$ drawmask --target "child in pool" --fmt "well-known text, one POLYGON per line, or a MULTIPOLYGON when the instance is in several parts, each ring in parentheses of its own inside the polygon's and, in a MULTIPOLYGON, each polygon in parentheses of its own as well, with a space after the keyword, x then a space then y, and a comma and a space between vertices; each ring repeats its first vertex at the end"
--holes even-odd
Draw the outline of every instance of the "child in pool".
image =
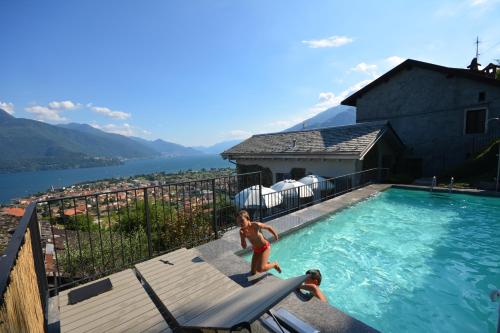
POLYGON ((241 245, 244 250, 247 246, 246 238, 250 241, 253 249, 253 254, 251 264, 251 275, 267 271, 274 268, 281 274, 281 268, 277 262, 269 263, 268 261, 271 250, 270 242, 265 238, 261 231, 262 230, 268 230, 274 237, 276 241, 279 238, 277 232, 271 226, 258 222, 252 222, 247 211, 243 210, 237 214, 236 219, 237 224, 241 227, 240 231, 241 245))
POLYGON ((319 287, 321 283, 322 277, 321 272, 317 269, 311 269, 306 272, 308 276, 305 281, 300 288, 302 290, 308 291, 313 296, 324 302, 328 302, 326 297, 320 289, 319 287))

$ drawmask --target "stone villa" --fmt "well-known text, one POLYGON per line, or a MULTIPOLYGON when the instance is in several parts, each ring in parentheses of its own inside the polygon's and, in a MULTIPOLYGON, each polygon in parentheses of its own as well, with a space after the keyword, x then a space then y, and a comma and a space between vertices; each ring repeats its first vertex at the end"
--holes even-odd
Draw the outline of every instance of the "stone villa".
POLYGON ((500 134, 500 122, 491 119, 500 116, 500 80, 495 78, 498 66, 491 64, 479 71, 475 58, 468 69, 454 68, 408 59, 347 98, 341 104, 357 107, 357 124, 345 126, 308 130, 255 135, 221 154, 223 158, 236 161, 238 172, 263 171, 265 183, 272 183, 287 178, 299 178, 305 174, 317 174, 328 178, 377 167, 386 167, 398 172, 410 173, 416 176, 428 176, 437 175, 462 163, 500 134))

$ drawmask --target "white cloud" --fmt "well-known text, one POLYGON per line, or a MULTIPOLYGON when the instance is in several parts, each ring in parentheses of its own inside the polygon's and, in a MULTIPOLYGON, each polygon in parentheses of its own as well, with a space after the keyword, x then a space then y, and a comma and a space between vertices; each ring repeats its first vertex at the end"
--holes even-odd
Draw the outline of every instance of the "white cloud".
POLYGON ((60 110, 52 109, 48 107, 37 105, 25 108, 25 111, 34 115, 37 120, 43 121, 58 122, 63 122, 68 120, 64 117, 59 114, 60 110))
POLYGON ((392 67, 394 67, 398 65, 404 61, 405 61, 405 59, 401 57, 397 56, 391 56, 385 59, 385 61, 392 67))
POLYGON ((475 7, 488 7, 495 4, 499 2, 498 0, 470 0, 469 3, 470 6, 475 7))
POLYGON ((362 88, 374 80, 374 78, 361 81, 349 87, 338 94, 331 92, 321 92, 318 96, 318 102, 307 110, 307 112, 293 116, 285 120, 278 120, 268 123, 265 127, 271 130, 276 131, 282 130, 303 122, 308 119, 332 107, 339 105, 341 101, 348 97, 348 96, 362 88))
POLYGON ((120 111, 114 111, 106 107, 103 107, 93 106, 90 104, 86 105, 93 111, 97 113, 99 113, 112 118, 123 120, 127 119, 131 117, 131 114, 129 113, 124 112, 120 111))
POLYGON ((2 109, 8 113, 12 115, 13 113, 14 115, 14 105, 13 103, 5 102, 1 102, 0 100, 0 109, 2 109))
POLYGON ((351 68, 352 71, 359 72, 367 74, 371 76, 376 76, 377 74, 377 72, 378 66, 374 64, 368 64, 364 62, 357 64, 355 67, 351 68))
POLYGON ((54 101, 50 102, 47 106, 37 105, 32 106, 25 108, 25 111, 34 115, 36 119, 41 121, 58 122, 63 122, 69 120, 60 114, 60 113, 67 110, 75 110, 81 108, 83 105, 67 100, 65 101, 54 101))
POLYGON ((90 125, 95 128, 109 133, 113 133, 122 135, 126 136, 130 136, 149 137, 151 134, 151 132, 135 126, 128 124, 130 123, 116 124, 112 124, 100 125, 96 123, 91 123, 90 125))
POLYGON ((81 108, 82 106, 81 104, 72 102, 72 101, 67 100, 65 101, 53 101, 49 103, 48 102, 48 107, 52 109, 65 110, 73 110, 81 108))
POLYGON ((252 134, 250 131, 238 129, 233 129, 235 130, 231 130, 223 134, 224 139, 228 139, 226 140, 233 139, 245 139, 253 135, 252 134))
POLYGON ((328 38, 313 40, 306 40, 302 41, 302 43, 307 45, 311 48, 324 48, 339 47, 353 42, 353 39, 349 37, 345 36, 333 36, 328 38))
POLYGON ((463 0, 461 1, 444 2, 441 6, 439 6, 436 10, 434 14, 439 17, 449 17, 467 15, 478 18, 489 12, 489 9, 500 3, 500 0, 463 0))

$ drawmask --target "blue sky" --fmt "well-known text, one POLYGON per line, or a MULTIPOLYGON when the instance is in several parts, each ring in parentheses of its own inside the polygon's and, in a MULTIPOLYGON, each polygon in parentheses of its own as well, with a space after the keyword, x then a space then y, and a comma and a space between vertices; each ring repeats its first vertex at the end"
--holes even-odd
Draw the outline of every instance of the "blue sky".
POLYGON ((159 138, 187 145, 204 145, 257 133, 282 130, 336 104, 346 96, 406 58, 411 58, 454 67, 465 67, 474 55, 476 35, 480 37, 480 63, 485 64, 500 57, 500 2, 496 0, 418 1, 224 1, 210 0, 102 1, 13 1, 1 0, 0 45, 0 105, 16 116, 42 120, 51 123, 82 122, 105 130, 151 138, 159 138))

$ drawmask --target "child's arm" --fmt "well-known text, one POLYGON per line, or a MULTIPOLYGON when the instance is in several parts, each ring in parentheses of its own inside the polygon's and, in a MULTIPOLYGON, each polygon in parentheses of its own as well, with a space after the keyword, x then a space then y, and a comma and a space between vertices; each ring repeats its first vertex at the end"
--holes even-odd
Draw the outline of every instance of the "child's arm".
POLYGON ((245 236, 243 230, 240 230, 240 233, 241 245, 243 249, 246 249, 247 245, 245 236))
POLYGON ((263 223, 257 222, 255 222, 261 229, 268 230, 274 237, 276 241, 280 238, 279 237, 277 233, 274 228, 270 226, 263 223))
POLYGON ((313 284, 304 284, 299 287, 299 288, 303 290, 309 291, 311 294, 317 298, 322 301, 327 302, 326 296, 325 296, 317 285, 313 284))

